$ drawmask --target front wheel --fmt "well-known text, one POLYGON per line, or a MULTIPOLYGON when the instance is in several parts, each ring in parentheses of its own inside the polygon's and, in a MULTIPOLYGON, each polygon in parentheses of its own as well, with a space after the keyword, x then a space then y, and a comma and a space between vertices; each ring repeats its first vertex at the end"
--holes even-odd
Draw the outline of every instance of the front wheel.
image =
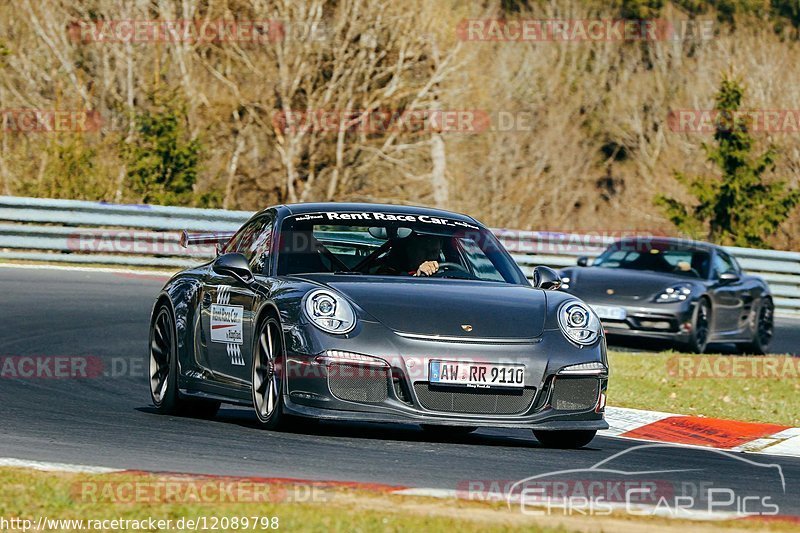
POLYGON ((583 447, 590 443, 596 435, 596 430, 564 430, 560 431, 542 430, 533 430, 533 433, 537 440, 546 448, 571 449, 575 449, 583 447))
POLYGON ((685 349, 690 352, 700 354, 704 353, 707 347, 710 334, 711 314, 711 306, 708 300, 702 298, 697 304, 694 314, 692 324, 692 329, 688 342, 684 345, 680 347, 685 349))
POLYGON ((754 332, 752 340, 747 343, 739 344, 739 352, 747 354, 763 355, 767 353, 771 341, 774 333, 774 304, 770 298, 764 300, 759 310, 754 332))
POLYGON ((283 352, 281 338, 282 332, 278 322, 274 317, 269 317, 262 323, 257 336, 253 353, 252 378, 252 392, 254 409, 259 423, 263 428, 272 430, 279 429, 283 423, 282 367, 283 359, 283 352))

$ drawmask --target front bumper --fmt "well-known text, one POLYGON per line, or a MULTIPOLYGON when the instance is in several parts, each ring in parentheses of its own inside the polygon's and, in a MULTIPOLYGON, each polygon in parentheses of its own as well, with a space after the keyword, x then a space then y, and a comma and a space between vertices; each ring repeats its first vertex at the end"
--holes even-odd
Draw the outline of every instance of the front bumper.
POLYGON ((286 333, 288 353, 286 370, 285 407, 287 414, 334 420, 549 429, 553 430, 606 429, 608 425, 603 418, 603 406, 608 376, 559 376, 556 372, 565 366, 598 361, 607 365, 604 340, 584 348, 571 344, 558 330, 545 331, 541 337, 525 342, 501 343, 444 342, 440 340, 401 337, 378 324, 366 323, 354 338, 346 339, 300 330, 286 333), (479 389, 430 385, 428 373, 430 359, 525 364, 525 389, 479 389), (367 367, 354 363, 332 363, 318 358, 324 350, 340 350, 377 357, 387 362, 387 367, 367 367), (292 335, 298 336, 298 342, 292 342, 292 335))
POLYGON ((646 306, 638 305, 618 300, 587 299, 583 300, 591 306, 611 306, 625 309, 626 316, 624 320, 601 318, 601 322, 607 335, 664 340, 675 342, 681 342, 686 341, 690 338, 695 302, 682 302, 671 304, 654 304, 646 306))

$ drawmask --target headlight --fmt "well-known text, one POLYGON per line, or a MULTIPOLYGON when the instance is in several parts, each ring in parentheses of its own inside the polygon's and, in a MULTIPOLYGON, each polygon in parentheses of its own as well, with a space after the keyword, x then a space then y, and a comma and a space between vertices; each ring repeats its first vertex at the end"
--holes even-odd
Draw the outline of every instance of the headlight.
POLYGON ((656 296, 655 301, 657 303, 672 303, 686 300, 690 297, 692 290, 691 285, 687 284, 677 284, 667 288, 662 292, 656 296))
POLYGON ((600 335, 601 326, 600 322, 595 313, 584 304, 575 300, 565 302, 560 308, 558 314, 559 324, 562 331, 567 338, 581 345, 588 345, 594 343, 600 335))
POLYGON ((304 307, 305 313, 314 325, 329 333, 338 334, 346 334, 356 326, 355 314, 349 303, 340 296, 330 291, 321 289, 310 292, 306 297, 304 307))
POLYGON ((335 362, 336 363, 349 363, 366 366, 389 367, 389 365, 385 360, 375 357, 356 353, 337 350, 326 350, 323 354, 317 357, 316 360, 321 363, 335 362))
POLYGON ((597 362, 591 362, 587 363, 582 363, 565 367, 558 371, 558 375, 604 375, 608 373, 608 369, 603 363, 597 362))
POLYGON ((569 277, 563 277, 561 278, 562 282, 560 289, 569 289, 570 287, 571 278, 569 277))

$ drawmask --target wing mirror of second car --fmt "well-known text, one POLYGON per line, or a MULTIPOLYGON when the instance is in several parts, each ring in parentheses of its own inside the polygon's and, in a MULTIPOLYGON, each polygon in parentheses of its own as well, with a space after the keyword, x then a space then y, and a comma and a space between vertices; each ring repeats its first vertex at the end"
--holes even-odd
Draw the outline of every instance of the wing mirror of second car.
POLYGON ((586 267, 588 264, 588 257, 584 256, 582 256, 577 259, 577 265, 581 267, 586 267))
POLYGON ((549 267, 541 266, 536 266, 533 271, 533 279, 532 283, 535 288, 546 290, 556 290, 561 287, 562 281, 558 273, 549 267))
POLYGON ((740 276, 734 272, 726 272, 719 275, 719 281, 726 284, 730 283, 734 283, 740 280, 740 276))
POLYGON ((225 275, 233 277, 241 281, 246 284, 250 283, 254 280, 254 276, 244 255, 240 253, 228 253, 219 256, 214 262, 212 267, 214 272, 221 275, 225 275))

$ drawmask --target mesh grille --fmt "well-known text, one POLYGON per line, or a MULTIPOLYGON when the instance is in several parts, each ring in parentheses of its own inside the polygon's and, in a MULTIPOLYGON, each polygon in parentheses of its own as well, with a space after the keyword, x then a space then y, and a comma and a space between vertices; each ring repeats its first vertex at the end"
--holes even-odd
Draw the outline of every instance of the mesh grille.
POLYGON ((383 368, 377 369, 376 368, 342 364, 330 364, 328 368, 328 379, 330 390, 335 397, 343 400, 366 403, 380 403, 386 400, 388 396, 388 370, 383 368))
POLYGON ((437 411, 460 413, 487 414, 516 414, 526 411, 530 406, 535 395, 535 388, 527 388, 519 390, 498 391, 493 390, 470 389, 461 391, 433 388, 426 382, 418 382, 413 385, 420 404, 427 409, 437 411))
POLYGON ((594 408, 597 402, 599 393, 600 381, 596 378, 564 378, 558 377, 554 383, 554 389, 551 404, 557 410, 584 410, 594 408))

